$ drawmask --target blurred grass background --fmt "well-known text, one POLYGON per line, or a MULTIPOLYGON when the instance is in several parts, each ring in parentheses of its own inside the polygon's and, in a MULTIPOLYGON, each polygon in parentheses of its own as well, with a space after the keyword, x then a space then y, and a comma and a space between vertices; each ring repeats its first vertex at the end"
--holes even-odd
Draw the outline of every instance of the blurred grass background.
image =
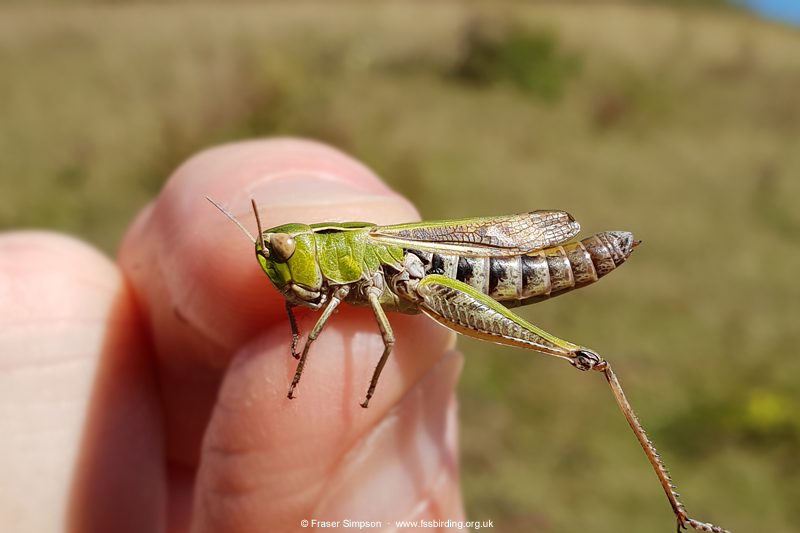
MULTIPOLYGON (((621 270, 592 288, 522 310, 524 316, 550 332, 600 351, 614 364, 629 397, 672 472, 692 516, 737 531, 797 532, 800 519, 800 282, 800 31, 756 18, 721 2, 613 2, 594 1, 551 3, 272 3, 174 2, 160 5, 116 2, 0 5, 0 228, 45 227, 76 234, 112 254, 124 228, 182 160, 209 145, 249 137, 290 134, 324 140, 364 161, 416 204, 426 219, 505 214, 540 208, 567 209, 582 223, 585 235, 607 229, 628 229, 645 242, 621 270)), ((490 520, 503 532, 672 531, 671 509, 600 375, 578 373, 563 361, 461 338, 467 360, 460 388, 462 485, 469 519, 490 520)))

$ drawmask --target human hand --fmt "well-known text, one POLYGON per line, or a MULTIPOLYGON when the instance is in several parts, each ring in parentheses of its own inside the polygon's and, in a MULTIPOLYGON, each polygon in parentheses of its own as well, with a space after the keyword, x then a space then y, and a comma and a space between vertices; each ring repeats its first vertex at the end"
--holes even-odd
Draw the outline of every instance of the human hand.
MULTIPOLYGON (((453 335, 424 316, 389 315, 397 340, 368 410, 359 406, 384 346, 371 311, 342 305, 313 346, 294 401, 285 397, 297 363, 290 355, 290 331, 282 299, 259 268, 248 239, 204 198, 210 195, 256 234, 249 198, 258 202, 264 227, 290 222, 364 220, 384 224, 414 220, 417 212, 358 163, 323 145, 295 140, 269 140, 228 145, 198 154, 177 170, 156 200, 136 218, 122 243, 117 266, 77 240, 46 233, 14 232, 0 236, 0 433, 4 452, 0 461, 0 521, 18 531, 171 531, 225 532, 302 530, 301 519, 381 521, 384 528, 400 520, 463 519, 457 480, 454 386, 462 359, 452 350, 453 335)), ((318 313, 297 309, 302 344, 318 313)))

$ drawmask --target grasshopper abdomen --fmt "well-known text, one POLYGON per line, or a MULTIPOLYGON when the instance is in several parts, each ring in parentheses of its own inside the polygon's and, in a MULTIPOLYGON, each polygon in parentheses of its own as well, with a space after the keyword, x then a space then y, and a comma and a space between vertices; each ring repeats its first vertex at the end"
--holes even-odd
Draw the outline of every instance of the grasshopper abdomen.
POLYGON ((596 234, 580 241, 544 249, 532 255, 521 256, 523 268, 523 290, 519 293, 519 297, 506 300, 499 300, 509 307, 534 303, 550 298, 593 283, 606 275, 627 260, 633 249, 641 241, 634 240, 631 233, 620 231, 609 231, 596 234), (533 267, 530 263, 545 262, 536 255, 546 260, 546 275, 540 274, 545 270, 543 266, 533 267), (540 277, 534 277, 529 282, 525 277, 526 272, 536 273, 540 277))
POLYGON ((592 283, 609 273, 628 258, 632 250, 638 243, 629 232, 611 231, 596 234, 580 241, 544 248, 533 253, 501 257, 478 257, 426 252, 410 249, 403 250, 418 256, 424 265, 426 274, 440 274, 461 281, 509 307, 534 303, 592 283))

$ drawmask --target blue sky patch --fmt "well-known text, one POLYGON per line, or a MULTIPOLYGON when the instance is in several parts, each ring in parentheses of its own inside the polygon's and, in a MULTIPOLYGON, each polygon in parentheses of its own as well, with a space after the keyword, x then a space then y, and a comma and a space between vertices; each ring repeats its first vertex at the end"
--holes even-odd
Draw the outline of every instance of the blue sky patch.
POLYGON ((793 24, 800 25, 800 0, 742 0, 742 4, 748 7, 754 11, 767 18, 782 20, 793 24))

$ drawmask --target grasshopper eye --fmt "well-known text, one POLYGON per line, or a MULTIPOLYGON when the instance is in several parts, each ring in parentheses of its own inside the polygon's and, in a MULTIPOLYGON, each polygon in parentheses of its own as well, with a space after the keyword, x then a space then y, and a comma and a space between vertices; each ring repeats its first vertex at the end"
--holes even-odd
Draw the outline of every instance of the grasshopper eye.
POLYGON ((295 241, 289 234, 283 233, 276 233, 271 235, 269 242, 272 249, 275 253, 279 261, 286 261, 291 257, 295 250, 295 241))

